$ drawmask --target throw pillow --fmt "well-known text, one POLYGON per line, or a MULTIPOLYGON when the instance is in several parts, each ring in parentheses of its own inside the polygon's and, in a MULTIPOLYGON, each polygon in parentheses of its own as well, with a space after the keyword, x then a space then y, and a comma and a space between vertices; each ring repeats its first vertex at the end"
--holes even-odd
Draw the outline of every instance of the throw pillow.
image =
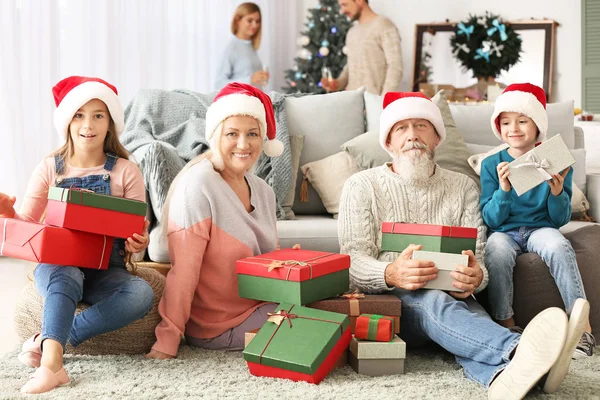
MULTIPOLYGON (((586 212, 590 209, 590 204, 582 190, 580 188, 578 182, 581 173, 577 170, 583 171, 583 175, 585 178, 585 163, 582 162, 583 168, 576 168, 577 162, 573 169, 573 179, 571 203, 572 209, 572 219, 582 219, 587 220, 586 212)), ((474 155, 468 158, 469 163, 478 176, 480 175, 481 164, 484 159, 508 147, 508 145, 504 143, 500 145, 492 148, 487 151, 487 152, 474 155)), ((577 154, 576 159, 581 158, 582 153, 585 160, 585 152, 575 151, 581 149, 573 149, 572 152, 574 156, 577 154)), ((480 145, 478 148, 484 147, 480 145)))
POLYGON ((448 103, 443 88, 431 99, 438 107, 441 112, 446 130, 446 138, 442 144, 436 149, 435 156, 435 160, 437 164, 446 169, 461 173, 468 176, 479 185, 479 177, 474 173, 467 160, 471 154, 461 134, 458 130, 448 103))
MULTIPOLYGON (((364 106, 363 89, 343 91, 325 94, 315 94, 298 97, 285 97, 285 106, 289 135, 293 136, 304 135, 304 145, 300 157, 300 165, 323 159, 337 151, 341 144, 359 135, 364 133, 364 106)), ((327 214, 327 210, 319 200, 318 195, 313 188, 309 188, 308 202, 301 202, 298 196, 302 182, 302 175, 297 178, 296 196, 293 208, 295 215, 320 215, 327 214)))
POLYGON ((380 116, 382 112, 383 102, 383 96, 382 96, 367 92, 365 92, 364 95, 365 108, 366 130, 378 132, 380 124, 380 116))
POLYGON ((358 165, 361 169, 367 169, 379 166, 387 162, 391 161, 391 157, 381 146, 379 142, 379 130, 375 131, 370 131, 356 137, 342 144, 341 149, 349 153, 355 160, 358 165))
POLYGON ((342 151, 320 160, 308 163, 301 167, 302 172, 314 188, 321 199, 328 213, 333 214, 336 219, 339 207, 339 202, 344 183, 352 175, 361 170, 351 155, 344 151, 342 151))
POLYGON ((300 135, 298 136, 289 136, 290 144, 292 168, 292 184, 285 198, 283 199, 282 206, 285 212, 285 219, 295 219, 295 215, 292 209, 296 191, 296 183, 299 169, 300 157, 304 143, 304 136, 300 135))

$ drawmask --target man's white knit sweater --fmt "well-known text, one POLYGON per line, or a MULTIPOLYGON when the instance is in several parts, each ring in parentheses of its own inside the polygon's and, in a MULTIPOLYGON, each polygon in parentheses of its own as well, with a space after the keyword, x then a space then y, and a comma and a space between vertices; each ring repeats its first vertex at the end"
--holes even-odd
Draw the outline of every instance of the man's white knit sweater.
POLYGON ((386 283, 384 274, 386 267, 401 254, 397 252, 384 252, 380 250, 382 237, 381 222, 401 222, 472 227, 476 227, 478 231, 476 250, 476 257, 483 271, 484 277, 476 291, 482 291, 487 285, 488 275, 483 262, 483 253, 486 237, 486 229, 481 216, 479 205, 480 194, 476 183, 465 175, 436 166, 434 175, 418 183, 393 172, 390 163, 382 166, 363 171, 354 175, 346 182, 340 199, 338 229, 341 252, 351 256, 350 279, 352 288, 368 293, 381 292, 390 290, 386 283))

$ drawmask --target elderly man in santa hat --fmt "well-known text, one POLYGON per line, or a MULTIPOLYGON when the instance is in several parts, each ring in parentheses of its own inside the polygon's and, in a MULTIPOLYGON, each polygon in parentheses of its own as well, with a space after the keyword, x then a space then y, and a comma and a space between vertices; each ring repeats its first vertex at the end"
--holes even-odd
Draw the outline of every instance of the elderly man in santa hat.
POLYGON ((554 308, 544 310, 533 319, 521 335, 495 323, 472 296, 486 287, 488 278, 483 259, 486 231, 479 208, 479 188, 468 176, 441 168, 434 161, 435 150, 445 139, 446 133, 440 109, 421 93, 389 93, 384 96, 379 139, 381 145, 393 158, 393 162, 355 174, 345 184, 341 198, 338 223, 341 252, 351 256, 350 278, 352 287, 366 293, 392 292, 402 300, 401 337, 410 347, 433 341, 453 354, 468 378, 488 388, 489 398, 500 399, 522 398, 538 383, 548 392, 556 390, 566 375, 570 357, 560 357, 569 329, 568 319, 564 311, 554 308), (403 222, 478 228, 476 254, 469 250, 463 251, 468 257, 468 265, 458 265, 451 274, 454 286, 463 292, 423 289, 427 282, 436 279, 438 270, 431 261, 411 260, 413 251, 421 249, 420 245, 410 245, 401 253, 381 251, 381 222, 403 222))

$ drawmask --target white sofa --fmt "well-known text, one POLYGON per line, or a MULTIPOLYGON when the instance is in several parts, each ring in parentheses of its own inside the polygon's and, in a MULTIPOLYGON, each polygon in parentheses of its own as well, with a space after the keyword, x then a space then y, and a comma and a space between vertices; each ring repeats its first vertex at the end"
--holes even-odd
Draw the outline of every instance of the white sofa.
MULTIPOLYGON (((345 92, 286 99, 286 111, 290 135, 304 135, 304 145, 300 158, 300 166, 312 161, 316 161, 339 152, 341 144, 367 130, 373 131, 378 129, 381 110, 381 97, 359 91, 345 92)), ((316 192, 310 186, 308 203, 301 203, 298 195, 303 173, 299 172, 293 209, 297 219, 278 221, 277 226, 281 247, 290 247, 295 244, 301 244, 303 248, 334 252, 339 252, 337 221, 332 215, 327 213, 316 192)), ((587 196, 590 204, 589 214, 597 219, 600 215, 600 174, 585 174, 585 161, 584 138, 581 128, 573 126, 573 102, 548 104, 547 108, 549 119, 549 136, 560 133, 577 160, 574 170, 574 181, 587 196)), ((492 104, 472 105, 449 104, 450 109, 458 130, 461 134, 471 154, 484 152, 502 143, 492 134, 489 121, 493 108, 492 104)), ((572 221, 560 230, 565 233, 590 224, 590 222, 572 221)))

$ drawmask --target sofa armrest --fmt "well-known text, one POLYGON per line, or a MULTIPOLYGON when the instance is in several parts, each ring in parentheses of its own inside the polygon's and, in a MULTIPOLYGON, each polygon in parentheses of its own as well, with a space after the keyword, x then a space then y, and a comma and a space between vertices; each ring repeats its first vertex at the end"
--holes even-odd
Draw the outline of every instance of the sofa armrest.
POLYGON ((586 196, 590 204, 590 209, 588 213, 591 217, 593 217, 596 221, 600 221, 600 173, 593 173, 591 174, 587 174, 586 178, 587 194, 586 196))

